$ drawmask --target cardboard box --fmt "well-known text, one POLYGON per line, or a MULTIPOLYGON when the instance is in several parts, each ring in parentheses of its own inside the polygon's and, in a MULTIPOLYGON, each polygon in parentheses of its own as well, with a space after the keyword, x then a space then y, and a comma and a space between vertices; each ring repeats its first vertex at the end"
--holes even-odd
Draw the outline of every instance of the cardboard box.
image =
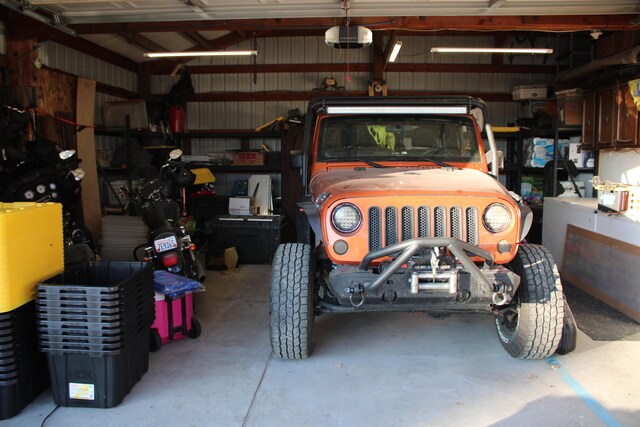
POLYGON ((149 125, 145 100, 141 99, 134 99, 136 100, 116 101, 106 102, 103 107, 104 123, 105 127, 125 127, 125 120, 126 116, 129 116, 129 129, 148 129, 149 125))
POLYGON ((233 161, 234 165, 266 165, 265 153, 257 151, 249 151, 247 152, 239 152, 234 154, 233 161))
POLYGON ((559 101, 559 115, 560 123, 566 125, 582 125, 583 109, 583 104, 582 99, 569 99, 559 101))
POLYGON ((547 97, 547 87, 538 85, 520 85, 522 86, 517 86, 512 89, 512 94, 513 100, 519 100, 538 99, 547 97))
POLYGON ((229 215, 253 215, 255 210, 253 198, 249 197, 230 197, 229 200, 229 215))

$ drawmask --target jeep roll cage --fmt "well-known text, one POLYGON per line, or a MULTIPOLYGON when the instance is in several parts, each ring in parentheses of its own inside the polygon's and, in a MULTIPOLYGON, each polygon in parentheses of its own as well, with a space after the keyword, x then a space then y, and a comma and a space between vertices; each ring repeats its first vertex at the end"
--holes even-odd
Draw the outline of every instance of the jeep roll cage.
POLYGON ((491 166, 491 175, 498 177, 498 166, 497 149, 491 126, 488 119, 488 111, 485 102, 479 99, 467 96, 422 96, 420 97, 330 97, 316 98, 309 103, 305 124, 301 157, 298 162, 302 169, 302 183, 306 195, 308 191, 309 169, 308 159, 309 152, 313 139, 313 134, 318 114, 330 112, 331 107, 336 107, 345 114, 349 114, 349 107, 353 107, 353 115, 368 107, 372 108, 366 114, 387 114, 387 115, 408 113, 429 114, 451 114, 455 110, 453 114, 473 114, 479 126, 480 132, 486 134, 489 145, 489 151, 484 154, 491 166), (481 111, 481 117, 476 116, 475 111, 481 111), (453 110, 445 110, 450 106, 453 110))

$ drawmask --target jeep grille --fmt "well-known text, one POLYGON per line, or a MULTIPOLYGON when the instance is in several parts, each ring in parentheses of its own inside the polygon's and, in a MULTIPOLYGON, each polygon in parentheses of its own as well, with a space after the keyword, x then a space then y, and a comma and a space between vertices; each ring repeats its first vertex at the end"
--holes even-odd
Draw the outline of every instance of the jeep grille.
POLYGON ((402 241, 417 237, 452 237, 476 245, 478 244, 478 210, 474 207, 462 207, 456 206, 447 208, 440 205, 432 209, 427 206, 420 206, 416 208, 406 206, 400 209, 400 224, 398 224, 398 210, 394 207, 370 207, 369 212, 369 250, 381 249, 383 240, 382 230, 384 230, 384 247, 397 243, 399 235, 402 241))

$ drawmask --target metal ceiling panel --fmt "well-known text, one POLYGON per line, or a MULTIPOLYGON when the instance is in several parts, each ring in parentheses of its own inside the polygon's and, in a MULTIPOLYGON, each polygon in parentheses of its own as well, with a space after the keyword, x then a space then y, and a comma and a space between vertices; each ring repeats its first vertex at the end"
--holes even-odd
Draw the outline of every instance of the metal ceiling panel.
POLYGON ((153 32, 151 33, 140 33, 141 35, 165 48, 168 51, 181 51, 189 49, 193 46, 193 42, 191 42, 178 34, 180 33, 166 32, 153 32))

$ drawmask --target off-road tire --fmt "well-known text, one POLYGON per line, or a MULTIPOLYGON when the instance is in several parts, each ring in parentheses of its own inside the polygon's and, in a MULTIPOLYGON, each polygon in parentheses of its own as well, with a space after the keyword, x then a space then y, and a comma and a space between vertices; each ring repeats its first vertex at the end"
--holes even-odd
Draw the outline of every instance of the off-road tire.
POLYGON ((315 334, 314 301, 313 295, 314 287, 315 265, 312 256, 312 248, 309 244, 295 243, 280 244, 274 256, 271 282, 270 307, 271 343, 273 352, 276 357, 287 359, 303 359, 308 357, 313 350, 315 334))
POLYGON ((541 359, 552 355, 558 347, 562 336, 564 315, 564 299, 560 277, 555 263, 550 253, 542 246, 530 244, 522 244, 511 265, 513 271, 520 276, 521 281, 510 310, 503 309, 495 318, 496 327, 499 338, 506 351, 515 358, 524 359, 541 359))

